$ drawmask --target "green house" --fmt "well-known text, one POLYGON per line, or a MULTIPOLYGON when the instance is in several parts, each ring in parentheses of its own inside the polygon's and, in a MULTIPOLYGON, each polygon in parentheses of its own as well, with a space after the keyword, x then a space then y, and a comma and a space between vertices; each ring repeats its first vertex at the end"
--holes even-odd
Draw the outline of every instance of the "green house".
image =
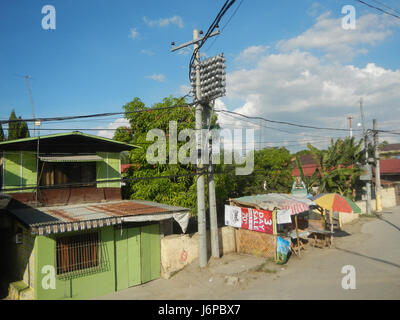
POLYGON ((10 235, 0 245, 7 249, 7 257, 2 261, 8 261, 9 299, 89 299, 150 281, 159 278, 161 270, 160 251, 160 238, 171 232, 173 219, 177 220, 185 232, 189 215, 189 209, 140 200, 121 200, 121 172, 120 153, 136 146, 78 132, 74 132, 9 141, 0 143, 1 191, 10 200, 7 206, 0 210, 1 217, 10 217, 4 232, 10 235))

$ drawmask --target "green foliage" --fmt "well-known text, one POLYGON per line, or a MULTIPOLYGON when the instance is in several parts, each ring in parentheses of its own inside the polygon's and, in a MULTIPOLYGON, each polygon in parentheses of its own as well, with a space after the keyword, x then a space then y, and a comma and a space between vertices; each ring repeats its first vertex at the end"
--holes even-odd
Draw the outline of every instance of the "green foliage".
MULTIPOLYGON (((146 136, 151 129, 161 129, 164 133, 169 133, 169 121, 177 121, 177 129, 178 133, 187 128, 195 129, 195 116, 193 111, 187 107, 139 112, 148 109, 138 97, 123 106, 125 113, 125 118, 129 120, 130 128, 119 127, 116 131, 114 139, 140 146, 129 152, 129 156, 124 159, 133 164, 126 175, 131 179, 123 189, 124 198, 135 199, 141 199, 190 208, 193 215, 197 213, 197 199, 196 176, 173 177, 162 179, 151 179, 152 177, 193 174, 196 168, 192 164, 184 165, 180 163, 176 164, 170 164, 169 152, 170 146, 167 134, 166 153, 167 159, 166 164, 151 164, 147 161, 146 154, 149 147, 154 144, 154 141, 147 141, 146 136), (135 180, 135 178, 147 178, 143 180, 135 180)), ((223 212, 223 206, 229 198, 252 194, 272 192, 290 192, 293 179, 291 174, 292 166, 290 152, 284 148, 269 148, 259 151, 255 151, 255 165, 254 172, 247 176, 236 176, 235 171, 236 165, 216 165, 215 183, 217 206, 219 212, 223 212)), ((186 100, 172 97, 167 97, 161 102, 152 106, 152 108, 163 108, 175 105, 180 106, 186 106, 186 100)), ((212 115, 210 129, 219 128, 217 117, 212 115)), ((182 140, 178 145, 178 150, 187 142, 182 140)))
MULTIPOLYGON (((119 127, 114 136, 115 140, 126 142, 137 145, 141 148, 135 148, 129 152, 129 156, 130 160, 133 165, 128 172, 128 178, 133 179, 127 183, 123 190, 124 197, 132 199, 141 199, 190 208, 193 214, 196 212, 197 205, 196 188, 196 177, 191 176, 160 179, 151 179, 152 177, 178 175, 183 175, 195 173, 195 169, 193 165, 170 164, 169 157, 169 143, 168 134, 170 121, 177 121, 177 128, 178 132, 187 128, 194 128, 195 120, 192 110, 187 107, 177 108, 162 110, 155 110, 147 112, 134 112, 149 109, 145 105, 138 97, 123 106, 125 112, 125 118, 129 120, 130 128, 119 127), (167 134, 167 144, 166 148, 167 160, 166 164, 149 164, 146 158, 146 154, 148 147, 154 143, 154 141, 146 141, 147 133, 152 129, 161 129, 167 134), (136 178, 147 178, 144 180, 133 180, 136 178)), ((163 101, 152 106, 152 108, 163 108, 176 105, 183 106, 187 104, 185 100, 172 97, 163 98, 163 101)), ((187 142, 178 142, 178 151, 180 146, 187 142)))
MULTIPOLYGON (((30 135, 27 123, 24 121, 19 121, 17 122, 10 122, 8 126, 8 140, 13 140, 30 137, 30 135)), ((21 119, 21 117, 17 117, 14 110, 13 109, 10 115, 9 120, 16 120, 21 119)))
POLYGON ((306 185, 309 192, 313 186, 319 186, 319 193, 328 192, 332 192, 347 196, 354 199, 355 193, 355 189, 358 179, 361 174, 361 170, 359 164, 363 162, 363 153, 360 152, 363 141, 356 143, 354 138, 339 139, 335 142, 331 141, 331 144, 327 150, 320 150, 308 143, 308 147, 315 161, 317 168, 312 177, 305 177, 298 157, 296 155, 296 161, 301 174, 301 178, 306 185))
POLYGON ((311 151, 306 149, 302 150, 301 150, 295 153, 295 156, 310 155, 311 153, 311 151))
POLYGON ((274 147, 275 148, 266 148, 255 152, 254 159, 254 170, 252 174, 247 176, 236 176, 235 180, 237 185, 238 196, 247 195, 267 193, 289 193, 291 189, 293 181, 292 173, 291 172, 293 168, 291 161, 291 154, 287 149, 274 147))

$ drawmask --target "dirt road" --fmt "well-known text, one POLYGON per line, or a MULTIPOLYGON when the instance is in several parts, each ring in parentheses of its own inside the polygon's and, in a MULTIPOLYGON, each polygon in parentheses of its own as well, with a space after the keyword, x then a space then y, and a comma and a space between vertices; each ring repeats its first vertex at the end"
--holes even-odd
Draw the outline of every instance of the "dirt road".
POLYGON ((168 280, 161 279, 142 285, 101 297, 100 299, 175 299, 180 300, 193 299, 197 300, 210 299, 246 300, 287 299, 400 299, 400 206, 387 211, 379 218, 361 218, 357 223, 345 226, 343 232, 339 233, 335 239, 334 247, 330 249, 307 248, 302 254, 301 259, 293 255, 286 265, 279 266, 265 259, 234 254, 225 256, 220 259, 210 260, 208 267, 200 271, 197 260, 168 280), (347 275, 342 273, 342 268, 347 265, 353 266, 355 270, 355 289, 342 289, 342 279, 347 275))

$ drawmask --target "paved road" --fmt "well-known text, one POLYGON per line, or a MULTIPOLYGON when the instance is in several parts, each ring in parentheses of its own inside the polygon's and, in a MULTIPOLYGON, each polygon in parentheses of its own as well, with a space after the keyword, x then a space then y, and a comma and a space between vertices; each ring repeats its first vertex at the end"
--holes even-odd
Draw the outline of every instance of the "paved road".
POLYGON ((313 251, 305 254, 305 258, 301 260, 293 259, 290 267, 280 273, 278 281, 268 278, 264 278, 256 285, 242 292, 235 293, 228 298, 237 299, 400 299, 400 207, 392 208, 392 213, 386 212, 381 219, 374 219, 361 225, 353 226, 346 228, 351 235, 336 239, 334 248, 327 250, 313 251), (356 289, 343 290, 341 283, 344 276, 341 272, 344 265, 353 265, 356 272, 356 289))
POLYGON ((245 299, 259 300, 274 299, 400 299, 400 206, 386 211, 381 218, 362 218, 355 224, 345 226, 345 230, 340 237, 336 237, 334 248, 328 249, 307 248, 300 259, 293 256, 285 266, 279 266, 268 261, 264 266, 264 271, 246 271, 227 279, 229 269, 233 275, 237 270, 243 271, 248 265, 250 269, 261 265, 266 260, 253 257, 245 257, 238 255, 227 255, 221 259, 211 260, 208 267, 201 271, 195 262, 168 280, 161 279, 153 281, 144 285, 117 292, 100 298, 105 299, 176 299, 180 300, 191 299, 230 299, 234 300, 245 299), (343 289, 341 283, 345 274, 341 273, 344 265, 353 265, 356 272, 356 289, 343 289), (240 280, 236 285, 228 284, 227 280, 240 280))

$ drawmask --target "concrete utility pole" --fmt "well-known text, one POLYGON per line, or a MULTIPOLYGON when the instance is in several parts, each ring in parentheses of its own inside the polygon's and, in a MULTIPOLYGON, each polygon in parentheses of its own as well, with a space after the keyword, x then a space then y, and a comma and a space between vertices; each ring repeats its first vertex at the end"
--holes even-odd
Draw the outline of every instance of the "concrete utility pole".
MULTIPOLYGON (((216 258, 220 258, 218 226, 217 211, 215 190, 214 171, 215 167, 212 161, 213 157, 211 139, 209 141, 209 157, 210 161, 209 166, 208 185, 209 201, 210 227, 211 245, 211 252, 212 256, 216 258)), ((210 106, 206 112, 208 120, 209 128, 211 127, 212 115, 212 110, 214 109, 215 101, 214 99, 211 110, 210 106)))
MULTIPOLYGON (((196 73, 196 82, 195 99, 197 102, 195 110, 195 116, 196 120, 195 124, 196 134, 196 141, 198 153, 197 152, 198 157, 197 164, 199 171, 202 171, 203 165, 201 160, 202 156, 202 152, 205 152, 204 143, 202 135, 203 123, 203 115, 204 111, 203 106, 201 103, 201 89, 200 66, 200 59, 199 42, 203 39, 199 37, 199 33, 198 29, 194 29, 193 34, 193 41, 191 41, 171 49, 172 52, 188 46, 192 44, 195 52, 194 66, 196 73)), ((199 241, 198 245, 199 255, 199 264, 201 268, 205 267, 207 264, 207 243, 206 224, 205 201, 205 181, 204 172, 197 177, 197 195, 198 217, 198 237, 199 241)), ((213 207, 212 203, 215 203, 215 191, 214 180, 210 181, 213 191, 214 189, 214 201, 210 203, 210 215, 211 213, 211 207, 213 207)), ((219 31, 215 31, 208 37, 211 37, 219 34, 219 31)), ((210 227, 215 232, 215 225, 210 227)), ((215 224, 216 222, 216 210, 215 212, 215 224)), ((212 196, 210 195, 210 201, 212 196)))
POLYGON ((374 147, 375 155, 374 154, 375 162, 375 183, 376 205, 376 211, 381 213, 382 209, 381 186, 380 169, 380 162, 379 147, 378 126, 377 121, 375 118, 373 121, 374 143, 374 147))
MULTIPOLYGON (((205 267, 207 263, 207 250, 206 227, 205 198, 205 178, 203 174, 200 174, 197 178, 197 196, 198 218, 199 255, 199 261, 200 267, 205 267)), ((196 122, 195 124, 196 134, 197 150, 198 160, 197 158, 199 172, 203 169, 203 165, 201 159, 202 152, 204 151, 202 138, 203 120, 203 107, 201 103, 200 70, 200 54, 198 42, 194 42, 194 51, 196 54, 194 62, 194 66, 196 71, 196 99, 198 103, 196 104, 195 113, 196 122)), ((193 41, 197 41, 199 38, 199 31, 194 28, 193 35, 193 41)))
MULTIPOLYGON (((363 100, 364 99, 360 98, 360 110, 361 114, 362 126, 364 139, 364 143, 366 162, 366 166, 369 176, 371 173, 371 167, 368 160, 369 160, 368 149, 367 133, 365 129, 365 121, 363 109, 363 100)), ((371 184, 370 180, 367 180, 366 185, 367 198, 366 209, 368 215, 372 214, 371 213, 371 184)))

